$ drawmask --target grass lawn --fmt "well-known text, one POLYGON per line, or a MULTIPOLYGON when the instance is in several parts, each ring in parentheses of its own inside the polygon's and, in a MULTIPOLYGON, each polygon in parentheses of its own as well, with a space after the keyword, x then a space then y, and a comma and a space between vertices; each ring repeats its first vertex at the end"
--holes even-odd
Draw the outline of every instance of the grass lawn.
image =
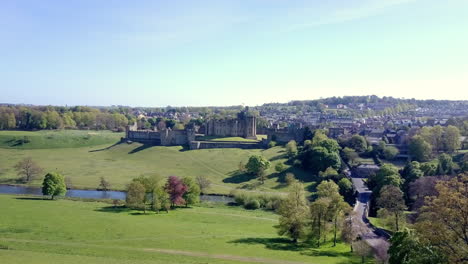
POLYGON ((274 227, 277 223, 277 215, 262 211, 248 211, 237 208, 219 207, 214 208, 198 207, 174 210, 168 213, 142 215, 138 212, 125 209, 114 209, 108 204, 96 202, 80 202, 65 200, 52 201, 23 196, 0 195, 0 258, 2 263, 110 263, 114 264, 127 263, 312 263, 320 264, 337 263, 359 263, 360 260, 349 253, 349 246, 340 243, 334 248, 329 242, 320 248, 313 248, 306 244, 295 246, 286 239, 278 236, 274 227))
POLYGON ((0 131, 0 148, 29 149, 40 149, 63 148, 68 148, 88 146, 93 146, 113 143, 118 141, 122 137, 124 136, 124 133, 116 133, 109 131, 76 130, 42 130, 40 131, 0 131))
MULTIPOLYGON (((69 178, 75 188, 95 189, 98 185, 100 177, 105 177, 111 184, 112 189, 124 189, 131 179, 138 176, 155 174, 166 177, 171 175, 195 177, 202 174, 213 182, 209 192, 227 194, 234 188, 254 189, 258 191, 286 192, 288 188, 278 179, 282 179, 285 173, 279 175, 274 172, 274 164, 286 161, 284 148, 279 146, 267 150, 259 149, 248 150, 238 149, 216 149, 186 150, 179 146, 168 147, 143 145, 138 143, 113 145, 118 140, 118 136, 113 141, 103 144, 94 146, 72 147, 75 143, 66 146, 65 139, 61 141, 63 148, 37 148, 33 149, 4 147, 0 147, 0 183, 15 183, 18 177, 13 167, 16 163, 25 157, 30 157, 43 167, 45 172, 52 171, 57 171, 69 178), (272 167, 266 172, 270 175, 264 185, 258 187, 258 181, 252 176, 238 173, 238 168, 240 161, 246 163, 251 154, 261 154, 272 161, 272 167)), ((298 178, 306 179, 309 175, 301 170, 287 165, 287 170, 296 174, 298 178)), ((39 142, 46 141, 39 136, 54 132, 41 132, 20 132, 24 133, 32 133, 31 138, 39 142)), ((84 135, 88 131, 58 131, 57 133, 63 137, 69 132, 73 139, 77 133, 84 135)), ((110 132, 100 132, 95 136, 104 138, 116 135, 110 132)), ((31 182, 31 185, 40 186, 42 181, 42 177, 31 182)), ((40 145, 32 140, 30 144, 40 145)))

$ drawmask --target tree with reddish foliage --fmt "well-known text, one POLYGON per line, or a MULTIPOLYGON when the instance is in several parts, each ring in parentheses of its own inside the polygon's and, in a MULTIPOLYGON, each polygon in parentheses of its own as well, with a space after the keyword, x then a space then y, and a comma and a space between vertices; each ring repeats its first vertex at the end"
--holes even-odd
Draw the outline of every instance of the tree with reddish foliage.
POLYGON ((166 191, 167 191, 170 196, 171 206, 173 207, 177 205, 181 205, 185 204, 185 200, 184 200, 183 196, 187 190, 187 186, 183 183, 183 181, 176 176, 170 176, 165 186, 166 191))

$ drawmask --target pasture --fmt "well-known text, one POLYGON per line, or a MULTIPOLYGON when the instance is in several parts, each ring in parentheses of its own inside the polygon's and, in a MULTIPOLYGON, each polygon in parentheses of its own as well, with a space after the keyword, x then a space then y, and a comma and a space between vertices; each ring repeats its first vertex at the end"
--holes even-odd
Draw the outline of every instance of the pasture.
MULTIPOLYGON (((74 188, 89 189, 97 189, 100 177, 105 177, 111 184, 111 189, 122 191, 132 178, 142 175, 158 175, 164 178, 171 175, 195 177, 201 175, 213 182, 208 192, 213 193, 228 194, 233 188, 269 192, 285 192, 289 188, 283 183, 284 173, 278 174, 274 171, 274 164, 286 161, 284 148, 279 146, 267 150, 259 149, 248 150, 240 149, 215 149, 187 150, 180 146, 167 147, 157 146, 150 146, 137 143, 128 144, 126 143, 116 144, 121 135, 110 132, 66 131, 47 132, 49 131, 29 132, 3 131, 0 135, 0 141, 13 136, 19 137, 24 134, 31 138, 31 142, 21 146, 15 147, 0 145, 0 183, 16 184, 18 177, 13 167, 17 162, 26 157, 30 157, 44 168, 44 172, 57 171, 63 174, 71 183, 74 188), (257 179, 250 175, 239 173, 238 170, 240 162, 247 163, 249 156, 255 154, 261 154, 272 162, 271 168, 267 171, 268 177, 264 185, 259 186, 257 179), (85 133, 98 133, 91 136, 97 138, 87 142, 100 143, 96 145, 77 145, 77 137, 88 135, 85 133), (61 140, 56 143, 47 143, 50 132, 61 140), (67 140, 67 134, 72 138, 67 140)), ((286 165, 286 171, 295 173, 298 178, 304 179, 308 177, 307 173, 299 169, 286 165)), ((41 186, 42 176, 29 183, 34 186, 41 186)))
POLYGON ((0 258, 3 263, 84 263, 88 264, 101 263, 242 263, 285 263, 298 264, 302 263, 329 264, 360 263, 359 259, 349 254, 349 246, 341 243, 333 248, 329 242, 320 248, 313 248, 306 243, 294 246, 288 239, 278 236, 274 227, 277 223, 277 216, 272 213, 258 210, 250 211, 224 206, 183 208, 160 214, 150 213, 146 215, 123 208, 114 209, 111 205, 98 202, 83 202, 64 200, 50 201, 33 197, 0 195, 0 258))

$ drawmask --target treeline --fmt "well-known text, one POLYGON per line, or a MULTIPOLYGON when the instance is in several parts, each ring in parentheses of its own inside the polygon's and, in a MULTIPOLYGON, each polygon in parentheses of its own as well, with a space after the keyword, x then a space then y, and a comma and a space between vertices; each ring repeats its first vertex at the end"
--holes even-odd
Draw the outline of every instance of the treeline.
POLYGON ((44 107, 34 106, 29 107, 23 106, 2 106, 0 109, 0 129, 6 130, 9 129, 34 130, 49 129, 92 129, 101 130, 105 129, 123 131, 126 125, 135 122, 135 117, 131 116, 129 109, 119 108, 106 108, 100 109, 88 107, 58 107, 48 106, 44 107))

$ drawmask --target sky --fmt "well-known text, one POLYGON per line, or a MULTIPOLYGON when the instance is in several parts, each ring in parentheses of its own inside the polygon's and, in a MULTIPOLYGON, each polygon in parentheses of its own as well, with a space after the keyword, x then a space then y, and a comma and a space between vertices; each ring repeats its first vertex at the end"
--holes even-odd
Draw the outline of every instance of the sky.
POLYGON ((468 1, 464 0, 262 0, 143 0, 135 1, 121 0, 107 1, 85 0, 1 0, 0 5, 0 103, 18 103, 44 105, 103 105, 156 106, 258 105, 266 103, 349 95, 371 95, 426 99, 468 99, 468 1))

